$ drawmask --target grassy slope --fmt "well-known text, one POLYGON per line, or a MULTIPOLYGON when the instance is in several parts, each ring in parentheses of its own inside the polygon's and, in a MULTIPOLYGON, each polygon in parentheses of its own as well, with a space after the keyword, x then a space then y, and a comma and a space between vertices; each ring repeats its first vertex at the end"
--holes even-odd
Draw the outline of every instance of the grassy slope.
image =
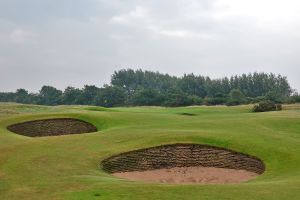
POLYGON ((0 199, 167 199, 222 199, 265 200, 300 199, 300 105, 294 105, 281 112, 257 113, 249 113, 250 106, 230 107, 203 107, 169 108, 146 107, 105 109, 96 107, 68 106, 49 107, 20 105, 16 104, 0 104, 0 199), (100 161, 108 156, 124 151, 176 142, 191 142, 226 147, 257 156, 264 160, 267 170, 263 175, 256 179, 247 183, 228 185, 179 185, 151 184, 122 180, 111 176, 103 172, 99 167, 100 161), (94 123, 101 131, 95 133, 54 137, 32 138, 21 136, 8 132, 5 127, 9 124, 29 120, 51 117, 75 117, 94 123), (197 116, 185 116, 178 113, 193 113, 197 116))

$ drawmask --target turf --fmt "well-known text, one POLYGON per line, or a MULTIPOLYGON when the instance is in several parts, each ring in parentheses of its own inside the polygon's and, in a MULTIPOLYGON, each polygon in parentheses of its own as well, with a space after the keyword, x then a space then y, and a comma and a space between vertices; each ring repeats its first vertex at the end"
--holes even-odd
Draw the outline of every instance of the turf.
POLYGON ((183 199, 202 199, 217 200, 221 199, 232 200, 236 199, 251 200, 290 200, 300 199, 300 105, 285 106, 282 112, 250 113, 251 106, 225 107, 221 106, 209 107, 162 108, 158 107, 115 108, 111 109, 85 106, 61 106, 53 107, 13 104, 0 104, 0 199, 145 199, 162 199, 166 200, 183 199), (114 177, 104 172, 100 167, 100 161, 112 155, 127 151, 177 142, 205 144, 228 148, 237 151, 256 156, 262 159, 267 167, 265 173, 257 178, 246 183, 225 185, 175 185, 134 182, 114 177), (34 138, 17 135, 6 130, 7 125, 31 120, 51 118, 70 117, 81 119, 95 124, 99 131, 95 133, 34 138))

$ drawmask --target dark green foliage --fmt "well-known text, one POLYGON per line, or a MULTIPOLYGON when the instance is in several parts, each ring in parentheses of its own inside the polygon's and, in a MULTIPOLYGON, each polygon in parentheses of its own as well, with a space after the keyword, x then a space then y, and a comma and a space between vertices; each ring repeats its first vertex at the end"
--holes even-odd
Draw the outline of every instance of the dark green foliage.
POLYGON ((266 100, 268 100, 278 103, 282 103, 284 100, 284 96, 281 96, 280 93, 279 93, 275 91, 272 91, 268 92, 265 96, 266 100))
POLYGON ((287 103, 300 103, 300 95, 298 93, 294 93, 292 96, 287 99, 287 103))
POLYGON ((131 69, 126 69, 128 70, 122 69, 124 70, 117 71, 112 75, 111 84, 111 85, 120 87, 124 88, 127 92, 127 93, 130 97, 137 89, 143 88, 147 88, 156 89, 162 92, 165 92, 170 88, 177 84, 178 80, 178 78, 177 77, 173 77, 166 74, 161 74, 157 72, 146 71, 138 70, 135 71, 131 69))
POLYGON ((226 103, 227 99, 228 98, 222 97, 214 97, 210 98, 205 98, 204 100, 204 104, 207 105, 224 105, 226 103))
POLYGON ((27 103, 28 95, 29 95, 27 90, 23 89, 17 89, 16 93, 16 97, 15 101, 18 103, 27 103))
POLYGON ((237 89, 233 89, 233 91, 232 89, 229 95, 229 98, 226 105, 231 106, 239 105, 244 103, 246 102, 246 98, 245 97, 241 91, 237 89))
POLYGON ((294 97, 293 95, 293 99, 296 101, 294 102, 300 103, 300 96, 299 95, 295 95, 294 97))
POLYGON ((264 101, 257 103, 259 104, 254 105, 253 110, 253 112, 260 112, 277 111, 282 110, 282 105, 280 104, 275 104, 274 102, 267 100, 269 101, 264 101))
POLYGON ((154 106, 158 106, 162 104, 163 101, 164 103, 165 98, 166 97, 157 90, 157 89, 146 88, 142 88, 138 90, 132 95, 130 102, 131 105, 136 105, 140 106, 143 105, 154 106))
POLYGON ((85 99, 83 95, 84 94, 83 91, 77 88, 71 87, 67 87, 64 92, 62 102, 67 105, 84 104, 85 104, 85 99))
POLYGON ((100 89, 94 85, 85 85, 82 91, 82 100, 84 105, 93 105, 94 101, 94 99, 97 95, 99 93, 100 89))
POLYGON ((227 99, 227 96, 222 93, 219 92, 215 94, 214 97, 205 97, 204 100, 204 104, 207 105, 224 105, 227 101, 228 97, 227 99))
POLYGON ((204 98, 205 97, 207 93, 205 83, 205 77, 199 76, 195 76, 194 74, 190 74, 186 75, 186 73, 182 78, 178 80, 178 85, 179 89, 183 91, 188 94, 200 97, 200 98, 204 98))
POLYGON ((196 98, 193 96, 189 96, 180 90, 176 88, 172 88, 167 92, 165 100, 162 105, 172 107, 183 106, 187 106, 194 105, 197 103, 198 99, 194 99, 196 98))
POLYGON ((169 93, 167 97, 165 102, 162 104, 165 106, 171 107, 186 106, 192 105, 192 100, 187 97, 187 96, 182 93, 169 93))
POLYGON ((58 105, 62 103, 62 91, 58 90, 55 88, 51 86, 43 86, 40 91, 39 93, 39 97, 38 104, 45 105, 58 105))
POLYGON ((266 99, 266 97, 264 96, 260 96, 256 97, 252 98, 253 99, 249 102, 254 103, 258 103, 262 101, 265 101, 266 99))
POLYGON ((76 104, 85 105, 97 105, 109 107, 114 106, 133 106, 137 105, 141 106, 145 105, 154 106, 171 106, 208 105, 237 105, 251 103, 256 103, 267 100, 277 103, 281 103, 285 102, 292 103, 300 102, 298 93, 291 96, 292 90, 285 76, 263 73, 243 74, 240 76, 233 76, 229 78, 215 79, 199 75, 189 74, 185 74, 182 78, 156 72, 128 69, 124 69, 115 72, 112 76, 110 85, 99 88, 94 85, 85 85, 83 89, 71 87, 67 87, 64 92, 50 86, 43 86, 38 94, 29 93, 24 89, 19 89, 14 93, 0 93, 0 102, 10 102, 27 103, 47 105, 57 105, 61 104, 70 105, 76 104))
POLYGON ((125 104, 126 96, 126 92, 123 88, 115 86, 110 86, 106 85, 105 87, 100 89, 98 93, 94 98, 93 106, 94 105, 106 107, 121 106, 125 104))
POLYGON ((15 97, 16 99, 16 93, 12 92, 0 92, 0 102, 16 102, 15 97))
POLYGON ((0 102, 14 102, 26 104, 37 104, 39 101, 39 96, 38 94, 30 93, 29 94, 27 90, 20 88, 22 89, 17 89, 17 90, 14 94, 13 92, 3 93, 0 92, 0 102))
POLYGON ((203 99, 195 95, 189 95, 188 98, 194 103, 191 105, 202 105, 204 101, 203 100, 203 99))

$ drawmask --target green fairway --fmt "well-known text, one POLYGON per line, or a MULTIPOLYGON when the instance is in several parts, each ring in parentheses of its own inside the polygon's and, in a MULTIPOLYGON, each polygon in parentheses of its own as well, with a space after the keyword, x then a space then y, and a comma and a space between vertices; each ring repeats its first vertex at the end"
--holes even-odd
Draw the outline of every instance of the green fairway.
POLYGON ((295 200, 300 199, 300 105, 284 106, 284 110, 280 112, 251 113, 251 106, 241 106, 233 107, 217 106, 209 107, 205 106, 172 108, 153 107, 113 108, 107 108, 87 106, 59 106, 53 107, 2 103, 0 107, 0 199, 106 199, 152 199, 175 200, 190 199, 217 200, 221 199, 232 200, 295 200), (104 172, 100 166, 100 162, 107 157, 123 152, 165 144, 179 143, 205 144, 227 148, 240 152, 256 156, 263 160, 266 166, 266 172, 257 178, 246 183, 222 185, 179 185, 136 182, 120 179, 104 172), (9 132, 6 127, 11 124, 32 120, 59 117, 66 117, 82 119, 95 125, 99 131, 95 133, 31 138, 9 132))

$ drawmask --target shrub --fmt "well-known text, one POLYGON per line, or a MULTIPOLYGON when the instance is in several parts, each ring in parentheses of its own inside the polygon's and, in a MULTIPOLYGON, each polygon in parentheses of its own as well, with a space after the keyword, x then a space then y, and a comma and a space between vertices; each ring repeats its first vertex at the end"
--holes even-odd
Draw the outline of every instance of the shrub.
POLYGON ((166 99, 163 104, 163 106, 172 107, 184 106, 188 106, 193 105, 193 99, 189 98, 186 94, 182 93, 177 93, 179 94, 173 93, 172 94, 168 94, 167 98, 166 99))
POLYGON ((287 103, 293 104, 291 103, 300 103, 300 95, 297 93, 295 94, 292 96, 291 96, 287 99, 287 103))
POLYGON ((227 106, 236 106, 241 104, 241 102, 237 100, 229 99, 226 103, 227 106))
POLYGON ((195 95, 189 95, 187 98, 191 100, 193 103, 193 105, 202 105, 203 103, 203 99, 195 95))
POLYGON ((258 103, 264 101, 266 101, 266 97, 264 96, 257 96, 259 97, 254 97, 251 102, 252 103, 258 103))
POLYGON ((274 102, 270 101, 262 101, 258 103, 259 104, 254 105, 253 110, 253 112, 262 112, 273 111, 277 111, 282 110, 282 105, 280 104, 275 104, 274 102))
POLYGON ((282 104, 276 104, 276 109, 277 111, 281 111, 282 109, 282 104))

